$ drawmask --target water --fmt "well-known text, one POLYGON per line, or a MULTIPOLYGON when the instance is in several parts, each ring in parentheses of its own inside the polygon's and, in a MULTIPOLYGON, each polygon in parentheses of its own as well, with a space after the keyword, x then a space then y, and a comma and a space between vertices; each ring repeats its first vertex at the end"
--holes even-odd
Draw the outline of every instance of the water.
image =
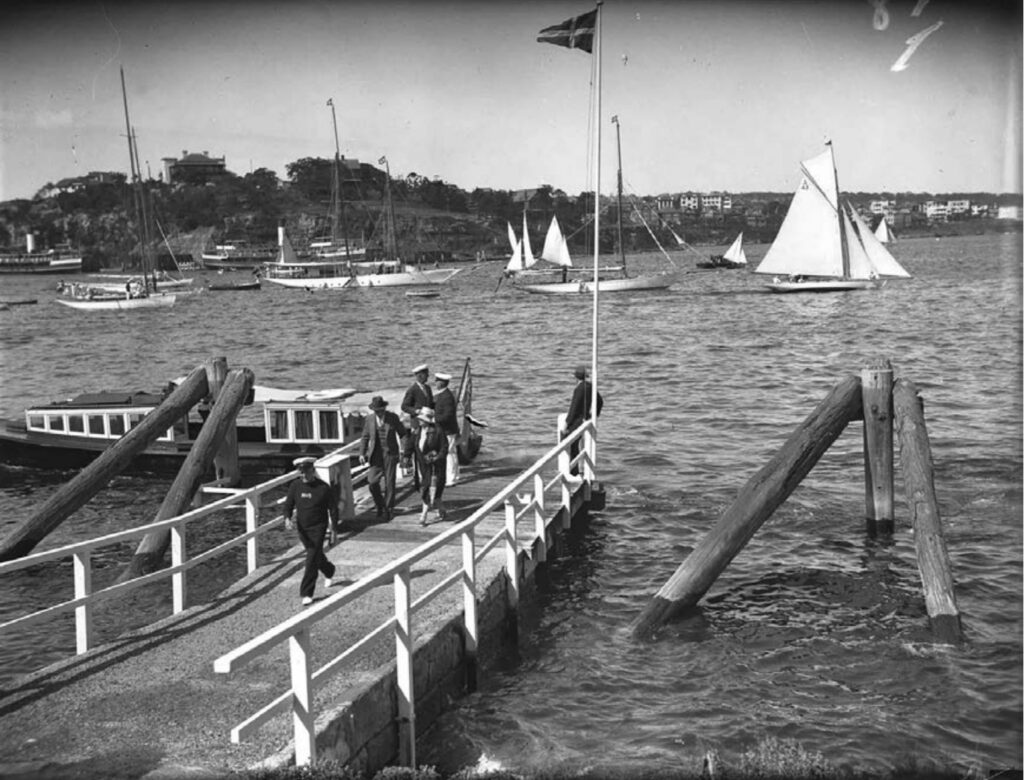
MULTIPOLYGON (((1021 239, 1017 235, 903 240, 895 253, 915 278, 873 292, 791 297, 761 293, 758 278, 738 271, 691 272, 669 291, 609 296, 602 300, 600 384, 605 400, 598 461, 609 505, 552 571, 531 631, 518 657, 494 672, 420 743, 420 760, 449 769, 487 756, 510 768, 600 766, 642 768, 687 767, 708 748, 732 758, 766 735, 794 739, 836 764, 883 769, 913 755, 967 768, 1022 765, 1022 403, 1021 239), (967 640, 961 648, 932 645, 898 474, 897 532, 891 541, 869 539, 864 532, 860 425, 845 433, 716 582, 696 615, 669 625, 654 642, 636 642, 625 629, 735 496, 836 382, 882 355, 921 389, 936 468, 936 486, 967 640)), ((573 364, 590 361, 591 299, 531 297, 496 288, 498 264, 463 271, 437 300, 408 299, 400 289, 307 294, 265 286, 259 293, 201 295, 165 311, 88 314, 63 309, 49 299, 53 280, 1 278, 2 298, 40 297, 40 304, 0 312, 0 413, 16 417, 30 403, 106 388, 154 389, 216 354, 254 371, 260 384, 291 387, 355 386, 365 390, 402 386, 417 362, 457 374, 464 356, 473 357, 476 415, 490 423, 480 457, 486 463, 527 464, 553 441, 553 418, 569 404, 573 364)), ((168 483, 127 476, 54 533, 47 548, 151 518, 168 483)), ((0 648, 1 680, 66 655, 74 644, 71 622, 32 628, 0 648)), ((0 533, 5 533, 69 476, 0 467, 0 533)), ((12 577, 0 587, 0 620, 47 602, 71 583, 68 563, 12 577)), ((169 609, 169 595, 160 588, 100 621, 105 636, 169 609)), ((133 547, 108 552, 98 579, 114 577, 133 547)), ((204 582, 209 593, 226 574, 214 567, 204 582)), ((755 266, 766 248, 753 246, 747 252, 755 266)))

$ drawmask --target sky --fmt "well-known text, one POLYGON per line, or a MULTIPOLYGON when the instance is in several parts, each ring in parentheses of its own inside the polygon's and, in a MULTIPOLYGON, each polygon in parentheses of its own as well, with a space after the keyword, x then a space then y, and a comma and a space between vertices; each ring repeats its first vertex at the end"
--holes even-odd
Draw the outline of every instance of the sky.
POLYGON ((1022 40, 1021 3, 936 0, 607 0, 601 7, 601 56, 536 41, 539 30, 594 9, 593 1, 467 0, 248 2, 244 1, 6 2, 0 16, 0 201, 31 196, 47 183, 97 170, 129 170, 119 69, 123 66, 142 167, 157 176, 162 158, 206 151, 239 175, 265 166, 285 179, 287 164, 303 157, 331 157, 335 149, 329 98, 335 105, 341 154, 371 163, 386 155, 394 176, 416 173, 464 188, 527 189, 546 184, 574 195, 593 188, 592 72, 600 62, 601 191, 614 192, 616 159, 614 116, 619 117, 625 189, 637 195, 690 191, 792 191, 799 182, 799 164, 833 142, 841 190, 856 192, 1021 192, 1022 40))

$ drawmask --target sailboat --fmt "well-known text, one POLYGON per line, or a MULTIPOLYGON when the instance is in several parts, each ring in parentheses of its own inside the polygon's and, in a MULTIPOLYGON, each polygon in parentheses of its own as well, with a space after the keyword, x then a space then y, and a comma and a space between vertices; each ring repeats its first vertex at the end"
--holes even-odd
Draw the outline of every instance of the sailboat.
POLYGON ((340 149, 333 99, 328 99, 327 104, 331 110, 335 144, 335 153, 333 162, 329 210, 331 223, 331 235, 322 239, 316 239, 310 243, 311 255, 299 257, 283 229, 279 227, 278 250, 276 260, 263 264, 263 277, 269 282, 280 286, 307 289, 339 289, 349 286, 352 280, 351 261, 365 256, 365 247, 349 238, 343 228, 342 209, 343 197, 340 174, 340 149))
POLYGON ((888 225, 887 220, 883 217, 880 221, 874 232, 875 237, 883 244, 887 244, 895 242, 895 236, 891 229, 888 225))
POLYGON ((910 277, 908 273, 879 241, 849 203, 840 203, 838 179, 832 146, 829 142, 825 151, 801 164, 802 178, 776 238, 755 273, 775 275, 772 282, 766 286, 774 292, 823 292, 868 289, 875 287, 883 277, 910 277))
POLYGON ((737 237, 723 255, 712 256, 709 260, 695 263, 698 268, 721 268, 726 269, 747 268, 747 259, 743 247, 743 234, 741 231, 737 237))
MULTIPOLYGON (((669 272, 629 276, 622 238, 622 181, 621 144, 618 117, 611 119, 616 127, 616 136, 618 155, 618 167, 617 196, 618 200, 617 243, 620 265, 613 268, 598 268, 597 234, 595 237, 595 279, 589 281, 585 279, 567 280, 563 277, 563 281, 532 284, 518 284, 516 288, 530 293, 556 295, 575 294, 591 292, 596 284, 599 292, 643 291, 668 288, 675 280, 674 274, 669 272)), ((599 197, 594 198, 596 235, 599 225, 599 197)), ((568 250, 566 245, 564 254, 568 255, 568 250)))
POLYGON ((459 272, 460 268, 429 268, 403 262, 399 257, 394 209, 390 186, 391 181, 389 164, 385 156, 377 162, 385 166, 385 182, 383 220, 383 259, 375 261, 362 261, 350 263, 352 275, 352 286, 362 288, 444 284, 459 272))
POLYGON ((517 239, 510 223, 508 227, 510 240, 513 246, 512 254, 505 268, 505 275, 512 278, 513 282, 520 280, 536 280, 547 279, 553 281, 561 280, 565 282, 569 270, 573 268, 571 256, 565 237, 562 233, 556 216, 552 216, 541 253, 538 258, 533 255, 527 228, 526 216, 524 212, 523 223, 523 239, 517 239), (538 260, 544 260, 548 265, 538 268, 538 260))
POLYGON ((57 302, 71 308, 88 311, 105 311, 168 307, 174 305, 176 298, 175 294, 158 291, 150 223, 151 205, 141 177, 133 128, 130 123, 123 67, 120 73, 129 151, 131 176, 142 257, 141 275, 129 279, 115 291, 95 285, 74 283, 59 285, 57 302))

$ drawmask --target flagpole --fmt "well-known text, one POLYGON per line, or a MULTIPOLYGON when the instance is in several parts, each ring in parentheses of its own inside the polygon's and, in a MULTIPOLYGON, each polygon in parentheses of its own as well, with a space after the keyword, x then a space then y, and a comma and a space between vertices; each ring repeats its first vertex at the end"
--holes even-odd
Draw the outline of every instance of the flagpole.
POLYGON ((597 0, 596 7, 594 55, 596 68, 595 79, 595 128, 594 161, 595 179, 594 196, 595 200, 593 276, 591 396, 590 411, 596 434, 591 438, 592 448, 590 455, 592 460, 591 479, 596 475, 596 464, 597 442, 596 438, 598 385, 599 298, 600 210, 601 155, 601 12, 602 0, 597 0))

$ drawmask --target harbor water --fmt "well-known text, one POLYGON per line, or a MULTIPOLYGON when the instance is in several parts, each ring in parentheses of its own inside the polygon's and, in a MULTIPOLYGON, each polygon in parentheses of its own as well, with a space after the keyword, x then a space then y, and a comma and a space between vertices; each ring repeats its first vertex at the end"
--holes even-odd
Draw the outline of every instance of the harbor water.
MULTIPOLYGON (((420 739, 419 760, 447 771, 485 758, 510 769, 607 767, 635 769, 693 768, 712 749, 728 762, 767 737, 791 739, 835 765, 882 771, 914 757, 970 771, 1022 766, 1022 290, 1021 235, 904 239, 893 252, 913 276, 874 291, 792 296, 767 293, 762 278, 743 271, 694 271, 693 254, 674 256, 684 272, 670 290, 604 296, 600 304, 599 386, 604 399, 597 467, 608 503, 545 576, 519 652, 485 674, 479 690, 459 703, 420 739), (882 357, 920 387, 935 464, 936 487, 966 639, 961 646, 936 645, 930 636, 902 484, 897 470, 896 532, 890 540, 865 534, 861 425, 852 424, 718 579, 696 611, 643 642, 631 637, 627 627, 754 474, 838 381, 882 357)), ((435 299, 410 298, 400 289, 310 292, 265 286, 259 292, 197 293, 164 310, 84 314, 54 302, 54 278, 0 278, 0 299, 38 298, 38 303, 0 311, 0 414, 18 419, 26 406, 96 390, 154 390, 215 355, 254 371, 257 383, 276 387, 385 389, 403 387, 418 362, 457 375, 466 356, 473 360, 474 416, 487 422, 481 462, 525 467, 555 441, 555 418, 569 404, 574 364, 590 362, 591 296, 531 296, 498 284, 501 263, 468 265, 435 299)), ((125 475, 50 535, 44 549, 150 521, 170 480, 125 475)), ((0 684, 73 653, 74 629, 69 619, 31 626, 0 641, 0 684)), ((71 563, 43 566, 0 580, 0 621, 50 604, 71 589, 71 563)), ((7 534, 72 475, 0 465, 0 533, 7 534)), ((170 587, 106 611, 96 628, 104 639, 170 613, 170 587)), ((209 569, 190 589, 195 599, 212 594, 243 565, 240 558, 209 569)), ((128 544, 103 552, 95 577, 100 584, 116 576, 135 547, 128 544)), ((746 248, 755 267, 766 247, 746 248)), ((653 267, 662 261, 645 255, 633 262, 653 267)))

